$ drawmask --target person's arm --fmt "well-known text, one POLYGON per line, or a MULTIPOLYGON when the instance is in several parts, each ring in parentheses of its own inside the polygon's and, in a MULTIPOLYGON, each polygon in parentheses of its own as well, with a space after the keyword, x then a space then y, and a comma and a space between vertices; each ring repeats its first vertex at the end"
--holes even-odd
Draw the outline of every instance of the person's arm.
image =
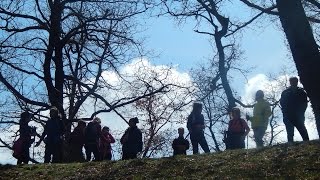
POLYGON ((128 128, 124 133, 120 140, 121 144, 123 144, 127 141, 128 137, 127 132, 128 134, 128 128))
POLYGON ((264 115, 267 120, 271 115, 272 113, 270 104, 267 102, 266 105, 264 115))
POLYGON ((138 136, 138 147, 139 145, 138 149, 139 147, 138 152, 141 152, 143 149, 142 133, 140 130, 139 130, 137 134, 138 134, 137 138, 138 136))
POLYGON ((304 112, 307 108, 308 103, 307 96, 306 92, 302 89, 301 90, 301 97, 302 101, 301 99, 302 103, 302 109, 304 112))
POLYGON ((177 147, 176 146, 177 142, 176 144, 176 139, 174 139, 172 145, 172 147, 175 151, 177 147))
POLYGON ((113 136, 109 133, 109 141, 107 142, 111 143, 115 143, 115 140, 113 136))
POLYGON ((192 127, 191 121, 192 123, 192 118, 190 114, 188 117, 187 124, 187 128, 189 131, 190 133, 191 129, 191 125, 192 127))
POLYGON ((204 129, 205 129, 205 123, 203 114, 200 114, 200 120, 202 128, 201 126, 201 128, 204 129))
POLYGON ((187 140, 185 140, 186 144, 186 149, 187 151, 190 147, 189 141, 187 140))

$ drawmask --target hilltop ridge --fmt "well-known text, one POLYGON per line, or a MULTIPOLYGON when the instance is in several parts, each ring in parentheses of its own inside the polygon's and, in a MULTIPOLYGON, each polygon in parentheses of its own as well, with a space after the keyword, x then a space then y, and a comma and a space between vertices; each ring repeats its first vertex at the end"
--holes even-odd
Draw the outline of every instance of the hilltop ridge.
POLYGON ((262 178, 291 179, 316 179, 320 178, 320 140, 306 142, 300 142, 289 144, 282 144, 258 149, 242 150, 234 150, 208 154, 184 156, 156 159, 140 159, 124 161, 100 162, 61 164, 44 164, 15 166, 6 165, 0 167, 1 179, 97 179, 204 179, 208 178, 213 179, 258 179, 262 178))

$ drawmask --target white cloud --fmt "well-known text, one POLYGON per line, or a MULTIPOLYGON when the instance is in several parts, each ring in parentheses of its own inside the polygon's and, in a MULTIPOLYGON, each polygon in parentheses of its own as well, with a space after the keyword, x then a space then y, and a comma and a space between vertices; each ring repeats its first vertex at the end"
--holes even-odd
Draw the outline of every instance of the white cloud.
MULTIPOLYGON (((128 77, 127 82, 125 82, 121 79, 117 73, 110 71, 104 71, 102 74, 103 78, 111 85, 114 86, 123 85, 129 82, 135 78, 131 77, 137 74, 143 76, 152 77, 152 75, 159 74, 159 79, 165 79, 163 83, 174 83, 179 85, 183 85, 187 86, 192 84, 190 76, 187 73, 178 71, 176 67, 171 67, 164 65, 156 65, 152 64, 149 60, 145 59, 135 59, 130 63, 120 68, 119 73, 128 77), (147 73, 151 71, 155 74, 147 73), (167 73, 160 73, 164 71, 167 73)), ((107 126, 111 128, 111 132, 115 134, 116 138, 120 138, 122 134, 118 132, 123 132, 128 126, 114 111, 109 113, 102 113, 97 116, 101 118, 102 122, 101 121, 102 126, 107 126)), ((0 155, 0 163, 3 164, 9 163, 10 164, 15 164, 16 160, 12 156, 12 151, 2 148, 0 155)), ((100 91, 107 91, 108 99, 112 98, 116 98, 118 96, 122 97, 126 95, 126 89, 116 90, 111 91, 104 89, 100 91)), ((84 109, 87 111, 81 117, 88 117, 95 111, 93 101, 89 101, 84 104, 84 109)), ((129 116, 124 118, 128 119, 132 117, 129 116)), ((41 130, 38 127, 38 134, 41 130)), ((30 125, 35 125, 34 123, 30 123, 30 125)), ((141 122, 138 126, 142 126, 141 122)), ((120 157, 116 157, 117 160, 120 157)))

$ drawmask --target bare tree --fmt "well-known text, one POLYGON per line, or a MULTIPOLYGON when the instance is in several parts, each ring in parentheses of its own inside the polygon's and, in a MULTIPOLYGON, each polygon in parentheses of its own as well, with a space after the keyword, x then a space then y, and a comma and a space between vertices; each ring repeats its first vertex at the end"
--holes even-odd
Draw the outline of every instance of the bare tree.
POLYGON ((120 87, 113 86, 109 83, 110 77, 104 75, 106 71, 118 72, 118 68, 132 59, 143 55, 142 43, 133 36, 139 31, 137 20, 134 18, 150 9, 148 0, 110 1, 64 0, 51 0, 43 1, 35 0, 17 1, 5 0, 0 2, 0 29, 1 33, 0 42, 0 74, 1 90, 6 92, 2 95, 1 103, 13 103, 1 110, 7 123, 15 124, 17 120, 16 112, 23 110, 31 111, 37 117, 36 122, 43 125, 47 117, 46 110, 52 106, 56 106, 63 115, 63 121, 66 127, 66 136, 70 132, 72 122, 79 118, 85 110, 85 103, 91 102, 92 99, 96 99, 100 105, 89 119, 100 113, 113 111, 117 108, 127 105, 143 98, 165 90, 165 86, 149 91, 140 92, 131 96, 109 99, 108 95, 101 92, 111 89, 115 90, 120 87))
POLYGON ((282 25, 284 32, 286 35, 292 54, 300 79, 311 101, 316 121, 318 133, 320 138, 320 97, 319 93, 320 89, 318 85, 320 83, 320 79, 318 75, 318 71, 320 55, 319 48, 315 38, 315 34, 312 29, 309 23, 313 23, 316 28, 320 22, 318 16, 320 4, 317 0, 308 0, 304 1, 300 0, 294 0, 290 1, 282 0, 270 1, 271 3, 264 1, 261 3, 255 3, 248 0, 239 0, 248 6, 264 13, 278 16, 282 25))
POLYGON ((143 133, 144 141, 144 148, 141 154, 141 157, 160 157, 160 155, 164 155, 168 156, 171 151, 171 144, 174 136, 173 133, 176 133, 176 129, 179 124, 185 123, 187 118, 186 109, 193 100, 193 93, 194 89, 193 85, 189 79, 181 79, 181 77, 175 75, 174 70, 169 67, 154 67, 154 68, 146 66, 138 62, 137 67, 136 66, 131 80, 132 87, 127 89, 125 93, 130 93, 135 94, 145 90, 152 92, 162 86, 166 86, 167 87, 165 92, 159 93, 153 95, 139 100, 122 110, 123 114, 130 117, 137 116, 140 121, 140 127, 143 133))

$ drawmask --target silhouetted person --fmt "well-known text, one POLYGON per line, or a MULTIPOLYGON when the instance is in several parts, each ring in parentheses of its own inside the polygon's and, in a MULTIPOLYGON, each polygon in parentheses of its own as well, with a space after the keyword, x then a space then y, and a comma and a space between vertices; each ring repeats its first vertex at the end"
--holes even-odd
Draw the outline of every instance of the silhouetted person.
POLYGON ((253 111, 253 117, 251 117, 247 116, 247 119, 251 121, 251 125, 254 133, 254 136, 257 148, 258 147, 263 147, 263 138, 267 129, 270 115, 271 115, 271 109, 270 105, 264 98, 264 92, 260 90, 258 90, 255 97, 256 103, 254 106, 253 111))
POLYGON ((206 140, 204 134, 205 125, 204 124, 204 116, 201 114, 202 110, 202 104, 198 103, 194 103, 193 105, 193 109, 190 115, 188 116, 187 127, 189 131, 190 135, 190 139, 192 144, 193 150, 193 154, 198 154, 199 152, 198 143, 201 146, 205 153, 209 153, 210 151, 206 140))
POLYGON ((69 157, 71 162, 84 162, 85 160, 84 156, 83 151, 82 152, 84 146, 85 140, 85 133, 86 123, 83 121, 78 121, 78 124, 70 135, 69 144, 70 148, 69 157))
POLYGON ((26 111, 21 114, 21 117, 19 123, 20 127, 19 130, 20 136, 18 140, 15 143, 13 148, 14 152, 14 157, 17 158, 17 164, 21 164, 23 163, 27 165, 30 159, 29 149, 34 141, 34 138, 31 137, 34 136, 37 134, 35 128, 29 126, 28 123, 29 123, 31 119, 31 115, 30 113, 26 111))
POLYGON ((289 78, 290 83, 290 87, 282 92, 280 100, 280 104, 282 108, 283 117, 283 121, 286 127, 288 142, 293 142, 294 131, 294 127, 296 127, 302 137, 304 141, 308 141, 309 139, 308 133, 304 123, 305 121, 305 116, 304 116, 307 106, 308 101, 307 100, 307 96, 303 88, 298 87, 298 78, 294 77, 289 78))
POLYGON ((227 134, 226 145, 226 149, 238 149, 245 148, 245 138, 248 134, 250 130, 247 123, 244 119, 241 118, 240 109, 238 108, 233 108, 231 112, 231 120, 229 121, 227 134))
POLYGON ((179 137, 175 139, 174 140, 172 144, 172 145, 173 151, 174 149, 173 155, 186 155, 186 152, 189 148, 189 141, 184 138, 184 128, 179 128, 178 131, 179 137))
POLYGON ((105 126, 102 130, 102 134, 100 140, 100 152, 102 160, 111 160, 112 158, 112 151, 111 144, 116 142, 115 141, 114 137, 110 134, 109 130, 110 131, 109 127, 105 126))
POLYGON ((44 131, 41 136, 40 139, 36 145, 37 146, 39 146, 43 139, 46 145, 45 148, 45 152, 44 163, 48 163, 50 162, 52 157, 52 163, 58 163, 62 162, 62 147, 63 139, 64 127, 62 122, 60 113, 56 107, 54 107, 50 109, 50 118, 46 123, 44 129, 44 131))
POLYGON ((131 159, 137 158, 137 153, 142 151, 143 146, 142 137, 142 133, 138 127, 135 125, 140 122, 139 121, 138 118, 134 117, 136 118, 131 118, 129 121, 129 127, 125 132, 120 141, 122 145, 122 149, 123 153, 122 156, 122 160, 131 159))
POLYGON ((86 159, 87 161, 91 161, 91 156, 92 152, 94 155, 94 160, 96 161, 100 161, 101 159, 101 155, 99 151, 99 143, 101 135, 101 122, 100 118, 96 117, 90 122, 89 122, 85 130, 85 143, 86 159))

